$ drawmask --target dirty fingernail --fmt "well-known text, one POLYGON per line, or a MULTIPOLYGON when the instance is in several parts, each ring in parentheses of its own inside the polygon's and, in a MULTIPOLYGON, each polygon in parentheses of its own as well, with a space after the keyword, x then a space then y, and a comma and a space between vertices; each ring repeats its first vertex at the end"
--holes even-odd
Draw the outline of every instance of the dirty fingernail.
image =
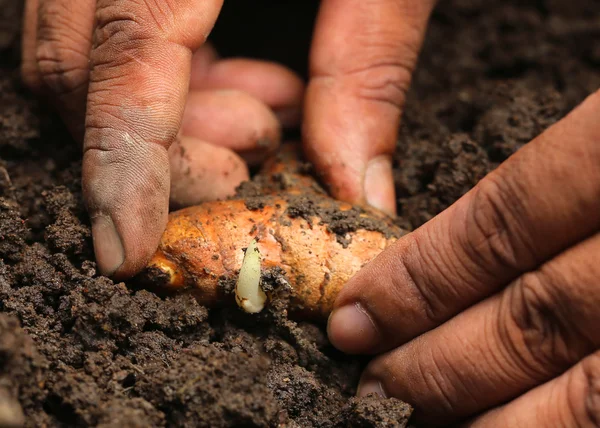
POLYGON ((110 276, 123 264, 125 255, 123 245, 121 239, 111 218, 107 216, 99 216, 92 219, 92 231, 95 255, 99 270, 104 276, 110 276))
POLYGON ((373 393, 378 395, 383 398, 388 398, 384 391, 382 385, 381 381, 374 379, 366 379, 368 380, 361 381, 358 387, 357 394, 358 397, 364 397, 368 395, 373 393))
POLYGON ((384 212, 389 215, 396 216, 396 207, 394 183, 393 177, 392 162, 390 156, 379 156, 369 161, 365 172, 364 183, 365 198, 368 204, 375 208, 384 212))
POLYGON ((379 333, 373 321, 368 313, 359 303, 355 303, 334 310, 329 318, 327 328, 330 341, 335 347, 344 352, 351 354, 356 354, 369 352, 379 344, 379 333))

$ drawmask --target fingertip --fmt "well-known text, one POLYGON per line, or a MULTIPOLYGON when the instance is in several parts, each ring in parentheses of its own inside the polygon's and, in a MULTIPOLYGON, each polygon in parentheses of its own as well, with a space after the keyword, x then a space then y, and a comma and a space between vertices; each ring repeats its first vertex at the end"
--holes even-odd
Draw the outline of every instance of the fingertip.
POLYGON ((233 150, 241 156, 251 165, 256 165, 275 152, 281 141, 281 127, 273 111, 266 105, 258 99, 244 92, 237 90, 209 90, 189 93, 183 118, 182 129, 183 135, 207 142, 233 150))
POLYGON ((92 235, 96 260, 100 273, 116 280, 126 279, 138 273, 150 259, 156 250, 168 219, 169 169, 168 156, 165 148, 155 144, 146 144, 127 133, 88 128, 86 135, 87 149, 84 153, 82 171, 82 186, 86 205, 92 224, 92 235), (112 150, 106 149, 104 145, 110 139, 114 145, 112 150))
POLYGON ((378 148, 373 145, 369 139, 364 138, 360 135, 353 135, 355 128, 349 127, 334 133, 327 129, 327 124, 322 124, 317 134, 312 134, 305 132, 304 145, 305 151, 310 160, 314 163, 323 183, 334 198, 353 204, 374 209, 390 217, 395 217, 397 213, 397 206, 392 157, 384 144, 378 148))
POLYGON ((192 70, 190 88, 195 91, 201 91, 221 89, 233 89, 244 92, 261 101, 272 109, 280 120, 283 127, 295 127, 300 123, 305 86, 303 80, 291 70, 277 63, 239 58, 234 58, 215 62, 207 69, 198 68, 192 70))
POLYGON ((367 163, 363 183, 365 198, 368 205, 383 212, 392 217, 396 217, 396 207, 395 192, 392 163, 391 157, 383 154, 372 159, 367 163))
POLYGON ((306 92, 304 126, 304 137, 313 161, 321 172, 333 196, 354 204, 369 205, 392 216, 397 212, 390 156, 395 149, 402 110, 434 0, 414 1, 410 0, 378 1, 372 4, 358 1, 327 0, 321 3, 312 43, 310 63, 310 78, 306 92))
MULTIPOLYGON (((160 213, 167 211, 166 207, 165 210, 155 210, 159 214, 145 213, 130 216, 117 213, 111 214, 91 214, 93 246, 99 273, 116 281, 125 280, 137 274, 148 262, 158 247, 161 235, 166 226, 167 216, 160 213)), ((139 205, 135 202, 129 201, 132 206, 139 205)), ((154 207, 148 206, 149 212, 154 207)))
POLYGON ((191 64, 190 87, 197 86, 199 82, 206 78, 207 73, 209 72, 210 68, 219 58, 217 51, 214 48, 211 43, 207 42, 192 54, 191 64))
MULTIPOLYGON (((147 264, 156 251, 167 222, 167 215, 161 215, 149 217, 148 215, 125 217, 119 216, 114 224, 108 216, 106 221, 98 222, 93 220, 92 227, 92 232, 94 243, 94 249, 99 272, 115 281, 120 281, 128 279, 139 273, 147 264)), ((167 213, 168 207, 163 210, 157 210, 167 213)))
POLYGON ((332 78, 317 77, 310 80, 307 92, 303 130, 303 138, 306 154, 315 165, 321 176, 324 183, 335 198, 354 204, 373 207, 390 215, 395 215, 395 193, 391 157, 395 149, 400 119, 400 110, 396 106, 359 97, 348 89, 353 86, 342 78, 336 80, 332 78))
POLYGON ((207 201, 222 199, 234 195, 237 187, 249 177, 248 167, 242 158, 228 148, 212 144, 199 139, 184 136, 171 146, 169 154, 171 169, 171 187, 170 200, 172 208, 178 208, 188 206, 207 201))
POLYGON ((102 275, 111 276, 122 266, 125 261, 125 250, 119 234, 110 216, 99 215, 92 218, 92 233, 94 250, 99 271, 102 275))
POLYGON ((374 394, 382 398, 387 398, 387 395, 384 390, 383 386, 382 381, 376 378, 371 377, 365 374, 361 379, 358 386, 356 395, 360 398, 364 397, 370 394, 374 394))
POLYGON ((349 354, 358 354, 369 353, 379 345, 380 335, 376 325, 371 317, 360 303, 354 303, 337 308, 332 312, 328 320, 327 331, 331 343, 338 349, 349 354))

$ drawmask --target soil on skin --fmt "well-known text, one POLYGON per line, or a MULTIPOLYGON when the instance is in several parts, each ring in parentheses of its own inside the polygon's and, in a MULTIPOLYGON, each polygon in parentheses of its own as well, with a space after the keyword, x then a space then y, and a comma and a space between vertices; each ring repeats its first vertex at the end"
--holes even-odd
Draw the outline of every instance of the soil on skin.
MULTIPOLYGON (((274 312, 272 323, 254 323, 238 310, 208 310, 187 296, 164 298, 114 282, 96 273, 89 226, 82 203, 80 184, 80 151, 69 138, 57 117, 40 106, 18 82, 18 40, 21 0, 0 0, 0 426, 59 426, 248 426, 337 427, 405 426, 412 409, 399 400, 368 397, 360 400, 352 398, 363 361, 339 354, 327 342, 323 327, 288 320, 284 311, 274 312)), ((523 1, 456 0, 443 2, 435 13, 404 115, 395 161, 400 225, 410 229, 421 225, 455 201, 486 174, 600 86, 600 11, 595 0, 549 0, 523 1)))

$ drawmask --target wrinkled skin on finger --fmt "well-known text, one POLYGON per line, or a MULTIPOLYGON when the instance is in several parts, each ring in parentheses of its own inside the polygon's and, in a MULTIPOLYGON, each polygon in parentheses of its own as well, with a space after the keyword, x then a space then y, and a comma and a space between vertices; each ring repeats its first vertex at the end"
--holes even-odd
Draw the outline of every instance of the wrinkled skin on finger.
POLYGON ((145 6, 113 1, 27 0, 24 23, 22 77, 28 86, 58 109, 75 139, 84 145, 83 187, 93 227, 95 251, 100 271, 117 279, 129 277, 141 268, 155 249, 165 224, 169 205, 174 208, 232 195, 236 186, 249 177, 246 163, 255 166, 276 150, 280 143, 282 126, 298 126, 305 84, 286 67, 264 61, 246 60, 221 60, 215 50, 205 42, 221 6, 219 1, 173 3, 165 0, 152 3, 162 11, 156 15, 145 6), (159 43, 165 35, 174 43, 159 43))
POLYGON ((595 425, 599 414, 597 353, 600 348, 599 324, 597 279, 600 275, 596 257, 600 249, 600 122, 600 91, 591 95, 577 108, 507 160, 446 211, 393 245, 349 281, 339 294, 327 327, 333 344, 345 352, 379 354, 366 368, 359 387, 360 396, 372 392, 400 398, 415 405, 415 420, 433 425, 471 419, 473 426, 504 426, 501 421, 513 421, 510 426, 525 426, 536 421, 552 426, 549 414, 567 424, 595 425), (569 393, 584 400, 571 402, 569 393))
POLYGON ((307 155, 314 162, 326 185, 335 197, 348 202, 372 206, 393 216, 397 211, 392 173, 391 156, 395 147, 399 123, 406 93, 423 39, 428 19, 435 2, 431 0, 418 1, 410 0, 323 0, 321 4, 314 34, 310 59, 310 78, 306 95, 303 128, 304 143, 307 155))
POLYGON ((233 188, 249 176, 242 160, 256 165, 278 147, 282 127, 298 126, 304 116, 303 131, 306 151, 334 197, 348 202, 373 206, 391 215, 395 214, 395 197, 390 163, 405 93, 434 1, 396 0, 353 1, 351 6, 338 0, 322 1, 311 52, 308 92, 304 95, 304 83, 289 70, 275 63, 240 58, 220 60, 216 51, 205 44, 222 6, 222 0, 201 1, 158 0, 144 3, 110 0, 27 0, 24 30, 22 75, 29 87, 49 99, 61 113, 76 140, 83 142, 83 189, 92 224, 95 252, 100 272, 121 280, 138 272, 155 249, 166 222, 169 205, 182 206, 231 195, 233 188), (169 149, 177 139, 177 149, 169 149))

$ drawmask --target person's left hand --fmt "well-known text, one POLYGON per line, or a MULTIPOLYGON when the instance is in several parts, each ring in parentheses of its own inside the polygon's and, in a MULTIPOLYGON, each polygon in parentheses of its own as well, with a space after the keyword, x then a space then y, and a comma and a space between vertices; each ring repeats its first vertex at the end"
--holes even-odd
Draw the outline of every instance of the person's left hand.
POLYGON ((289 70, 274 63, 248 59, 219 59, 213 49, 205 42, 221 10, 223 0, 158 0, 147 2, 125 0, 25 0, 22 46, 22 77, 27 86, 54 105, 83 149, 82 188, 91 222, 98 271, 119 281, 139 272, 155 252, 167 221, 169 203, 179 207, 228 196, 249 176, 246 162, 257 164, 278 148, 282 127, 302 125, 304 149, 333 197, 352 203, 372 206, 393 215, 396 211, 391 160, 406 92, 435 0, 321 0, 312 43, 308 86, 289 70))
POLYGON ((392 246, 362 270, 341 290, 327 328, 333 345, 349 353, 384 353, 370 362, 360 382, 358 395, 374 392, 399 398, 415 406, 415 421, 440 425, 467 420, 471 426, 529 427, 562 426, 599 426, 600 417, 600 90, 562 120, 515 154, 450 208, 392 246))

